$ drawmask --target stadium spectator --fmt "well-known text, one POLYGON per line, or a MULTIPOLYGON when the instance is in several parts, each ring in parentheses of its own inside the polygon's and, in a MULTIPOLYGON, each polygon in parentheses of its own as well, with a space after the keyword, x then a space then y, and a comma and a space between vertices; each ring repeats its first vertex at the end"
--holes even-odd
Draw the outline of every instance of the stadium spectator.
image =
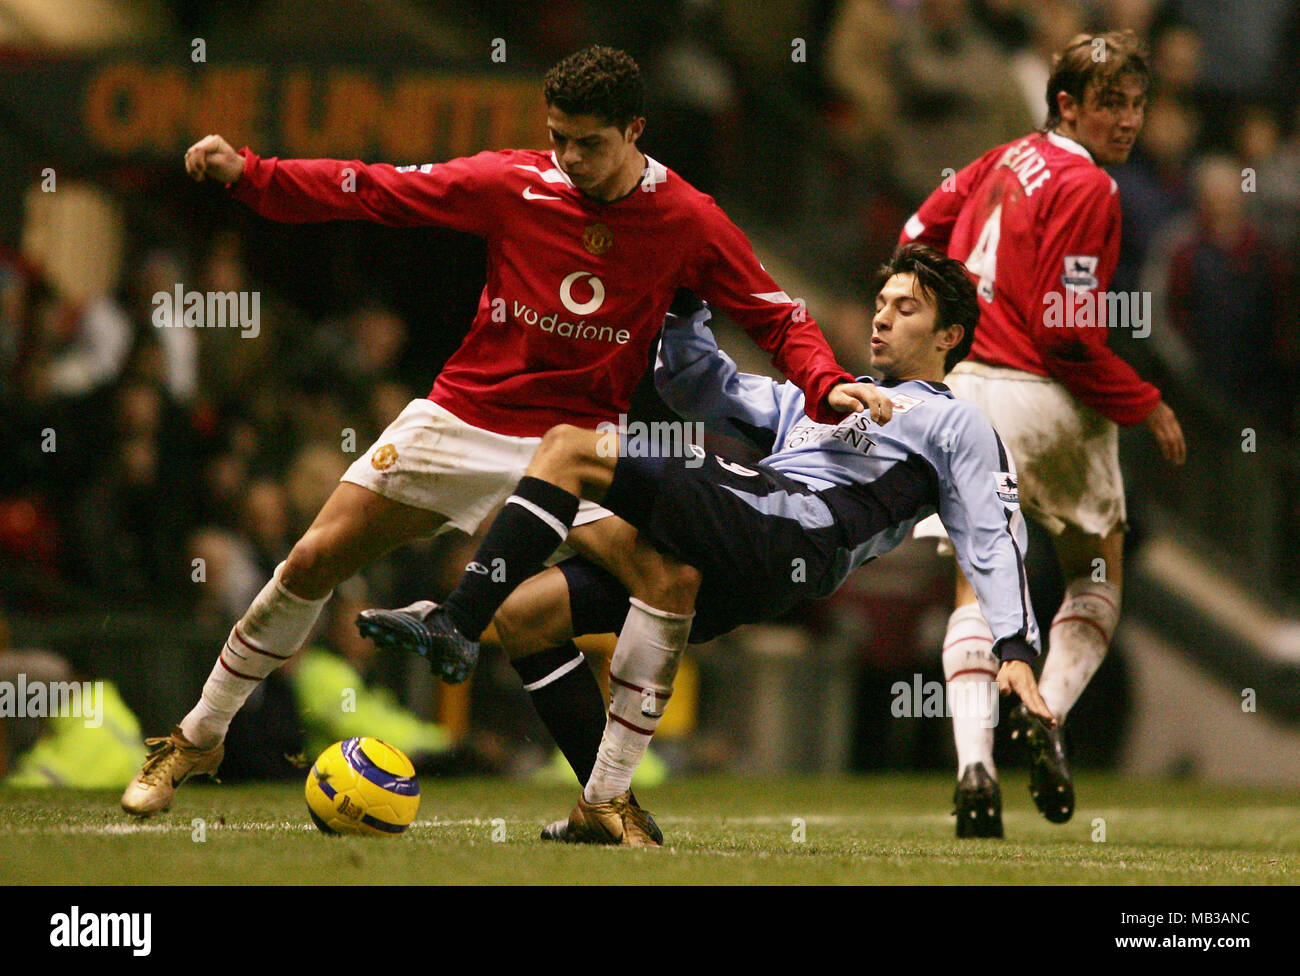
POLYGON ((187 277, 183 262, 174 251, 159 248, 150 252, 143 257, 134 276, 132 312, 136 321, 148 324, 162 355, 162 378, 172 398, 178 403, 187 404, 197 395, 199 387, 199 331, 183 326, 183 310, 170 303, 163 305, 155 300, 157 296, 171 296, 177 282, 185 282, 187 277))
POLYGON ((1293 255, 1300 250, 1300 132, 1284 140, 1275 115, 1266 108, 1256 106, 1241 120, 1235 142, 1239 154, 1256 178, 1254 194, 1247 194, 1247 205, 1250 213, 1272 244, 1293 255))
MULTIPOLYGON (((1269 96, 1284 49, 1288 23, 1295 15, 1292 0, 1172 0, 1161 11, 1160 15, 1187 24, 1203 42, 1196 78, 1198 96, 1209 118, 1232 118, 1241 107, 1269 96)), ((1213 130, 1211 136, 1226 136, 1231 133, 1213 130)))
POLYGON ((967 5, 973 18, 1002 50, 1005 54, 1010 55, 1028 46, 1034 28, 1032 22, 1035 16, 1052 15, 1060 16, 1068 12, 1059 10, 1043 10, 1050 5, 1050 0, 1030 5, 1021 0, 968 0, 967 5))
POLYGON ((1084 31, 1086 20, 1082 6, 1074 0, 1043 0, 1027 10, 1029 29, 1028 43, 1011 54, 1011 69, 1016 79, 1029 117, 1035 126, 1043 123, 1046 113, 1043 97, 1051 72, 1053 56, 1067 45, 1071 38, 1084 31))
POLYGON ((1203 57, 1203 43, 1200 35, 1187 24, 1176 21, 1169 21, 1156 32, 1151 41, 1154 85, 1162 96, 1185 100, 1194 97, 1203 57))
POLYGON ((73 541, 66 558, 69 575, 103 593, 136 600, 169 599, 178 592, 181 578, 180 546, 189 517, 187 498, 180 489, 185 482, 186 437, 171 421, 174 414, 164 391, 152 383, 132 379, 121 385, 114 398, 107 461, 77 505, 72 527, 73 541))
MULTIPOLYGON (((329 408, 336 412, 339 407, 363 410, 377 384, 391 382, 401 374, 402 358, 407 346, 408 327, 405 321, 390 308, 374 299, 362 303, 344 318, 326 323, 317 329, 314 343, 295 352, 294 374, 298 389, 315 393, 326 392, 339 397, 329 408)), ((340 428, 336 427, 329 431, 329 439, 335 439, 340 428)), ((309 413, 307 418, 311 426, 319 426, 309 413)))
MULTIPOLYGON (((1257 170, 1275 158, 1280 148, 1281 132, 1277 116, 1271 107, 1257 103, 1244 109, 1235 125, 1232 138, 1233 150, 1245 166, 1257 170)), ((1243 192, 1247 192, 1247 187, 1243 185, 1243 192)))
POLYGON ((82 304, 62 298, 46 307, 40 319, 44 389, 51 396, 73 398, 86 396, 113 382, 120 374, 131 349, 133 329, 123 309, 110 296, 98 296, 82 304))
POLYGON ((1117 291, 1137 290, 1141 269, 1154 243, 1168 223, 1190 206, 1189 170, 1201 122, 1190 103, 1171 98, 1158 98, 1148 104, 1145 123, 1128 162, 1109 167, 1109 171, 1119 188, 1124 216, 1119 260, 1113 284, 1117 291))
POLYGON ((923 199, 943 177, 945 166, 955 170, 993 144, 1005 143, 1021 134, 1037 121, 1024 107, 1015 79, 997 46, 970 15, 963 0, 922 0, 899 15, 899 34, 893 53, 891 74, 896 92, 898 117, 892 147, 899 183, 915 199, 923 199))
POLYGON ((727 60, 720 56, 716 41, 724 27, 714 3, 689 0, 678 7, 676 26, 647 68, 650 89, 656 93, 655 134, 657 150, 680 160, 678 170, 686 180, 707 192, 715 193, 741 160, 730 148, 740 143, 737 85, 727 60))
POLYGON ((389 380, 375 383, 371 389, 366 403, 364 419, 366 442, 373 441, 397 416, 414 395, 411 389, 398 382, 389 380))
POLYGON ((1098 0, 1099 20, 1113 30, 1131 30, 1140 36, 1146 36, 1160 10, 1159 0, 1098 0))
POLYGON ((175 542, 179 522, 175 505, 163 486, 159 471, 161 462, 156 440, 137 436, 115 443, 109 465, 83 498, 74 521, 74 542, 68 565, 72 577, 119 601, 152 601, 159 593, 176 589, 179 563, 175 542))
POLYGON ((200 348, 200 385, 206 396, 221 408, 237 403, 248 416, 267 423, 258 425, 264 430, 274 429, 280 391, 275 380, 283 372, 274 365, 284 357, 286 337, 299 333, 303 326, 297 317, 259 288, 251 287, 242 247, 237 234, 225 229, 214 235, 202 260, 195 283, 183 282, 186 291, 247 296, 249 310, 257 310, 256 329, 210 328, 198 329, 200 348))
POLYGON ((1272 246, 1247 213, 1241 164, 1229 157, 1213 156, 1200 161, 1195 172, 1195 209, 1171 242, 1168 256, 1153 254, 1153 261, 1168 268, 1149 271, 1153 289, 1164 285, 1167 319, 1189 348, 1198 380, 1215 384, 1233 402, 1250 405, 1250 412, 1274 429, 1285 427, 1291 420, 1298 346, 1290 297, 1294 291, 1282 253, 1272 246))
POLYGON ((842 135, 852 150, 863 158, 866 165, 874 168, 894 166, 890 150, 896 141, 895 131, 898 107, 898 98, 890 69, 890 55, 898 36, 897 22, 888 4, 882 0, 843 0, 837 11, 827 41, 826 81, 849 100, 851 114, 842 127, 842 135))
MULTIPOLYGON (((198 503, 196 519, 200 524, 221 526, 233 530, 237 527, 240 504, 248 483, 250 467, 254 460, 231 445, 232 436, 222 437, 222 443, 215 446, 205 458, 193 482, 198 503)), ((227 435, 239 428, 235 426, 227 435)))
POLYGON ((287 553, 293 542, 289 499, 283 485, 274 479, 262 477, 251 481, 243 498, 240 529, 243 536, 249 540, 259 567, 264 574, 272 572, 287 553))
POLYGON ((198 623, 218 630, 230 627, 260 587, 261 569, 247 540, 236 533, 214 526, 197 529, 190 537, 186 555, 186 564, 190 571, 191 618, 198 623))

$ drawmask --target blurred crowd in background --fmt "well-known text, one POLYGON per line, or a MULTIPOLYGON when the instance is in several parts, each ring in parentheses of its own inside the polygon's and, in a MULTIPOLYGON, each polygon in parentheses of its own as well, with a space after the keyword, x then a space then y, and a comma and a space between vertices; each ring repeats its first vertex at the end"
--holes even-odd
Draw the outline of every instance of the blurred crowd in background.
MULTIPOLYGON (((643 63, 650 100, 645 149, 720 200, 760 246, 830 298, 813 309, 848 368, 864 370, 865 281, 917 204, 952 170, 1041 124, 1050 54, 1082 30, 1134 27, 1150 43, 1154 76, 1144 129, 1129 163, 1111 169, 1123 197, 1123 256, 1113 289, 1152 292, 1157 310, 1149 354, 1207 397, 1242 406, 1293 450, 1300 425, 1300 331, 1294 298, 1300 254, 1300 97, 1290 80, 1300 59, 1297 5, 1285 0, 890 0, 757 4, 681 0, 646 8, 641 2, 463 6, 476 34, 508 36, 538 77, 552 61, 595 39, 629 49, 643 63)), ((0 611, 27 619, 140 611, 217 634, 232 625, 313 518, 340 475, 412 397, 422 396, 467 327, 482 284, 482 245, 456 234, 354 226, 286 227, 260 222, 214 187, 185 182, 178 154, 172 168, 99 187, 123 212, 126 238, 119 277, 103 294, 77 301, 62 293, 19 251, 25 214, 6 215, 0 259, 0 577, 0 611), (159 327, 155 297, 179 284, 192 291, 258 292, 261 324, 256 340, 230 330, 159 327)), ((344 652, 339 631, 357 605, 396 605, 447 591, 464 563, 468 540, 443 537, 418 543, 370 567, 323 629, 322 645, 344 652)), ((931 646, 900 648, 896 660, 937 668, 942 616, 946 570, 925 570, 914 622, 931 646)), ((213 27, 211 4, 163 5, 180 38, 213 27)), ((206 643, 198 656, 200 676, 219 647, 206 643)), ((76 667, 95 672, 93 642, 76 667)), ((391 665, 388 678, 399 688, 408 671, 391 665)), ((851 653, 880 664, 861 640, 851 653)))
POLYGON ((841 100, 837 130, 894 181, 900 201, 922 199, 936 184, 935 160, 954 168, 1042 123, 1051 55, 1084 29, 1132 27, 1148 41, 1153 77, 1143 130, 1129 162, 1109 169, 1120 187, 1123 211, 1122 259, 1111 289, 1152 292, 1157 310, 1153 341, 1169 364, 1235 402, 1258 403, 1263 423, 1295 435, 1300 401, 1300 325, 1294 300, 1300 243, 1300 100, 1288 78, 1300 55, 1300 21, 1291 2, 1225 3, 1214 0, 1189 0, 1104 3, 928 0, 903 5, 851 0, 840 6, 828 37, 828 83, 841 100))

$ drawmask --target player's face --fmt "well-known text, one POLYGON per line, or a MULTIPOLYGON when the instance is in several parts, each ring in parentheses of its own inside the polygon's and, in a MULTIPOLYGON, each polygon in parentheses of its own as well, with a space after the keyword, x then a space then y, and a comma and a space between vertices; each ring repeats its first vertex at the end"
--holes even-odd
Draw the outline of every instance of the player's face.
POLYGON ((1061 98, 1061 132, 1085 146, 1100 166, 1125 162, 1143 125, 1147 92, 1135 78, 1124 77, 1116 87, 1106 91, 1088 90, 1082 105, 1066 95, 1061 98))
POLYGON ((947 350, 953 343, 943 344, 950 330, 936 332, 937 307, 910 273, 901 273, 888 278, 876 298, 876 309, 872 324, 871 349, 873 366, 888 379, 906 380, 911 379, 942 380, 944 375, 943 363, 947 350))
POLYGON ((547 114, 547 125, 558 165, 580 191, 594 199, 608 200, 627 192, 629 181, 639 177, 640 158, 635 144, 644 126, 644 119, 635 120, 624 130, 591 115, 570 115, 551 105, 547 114))

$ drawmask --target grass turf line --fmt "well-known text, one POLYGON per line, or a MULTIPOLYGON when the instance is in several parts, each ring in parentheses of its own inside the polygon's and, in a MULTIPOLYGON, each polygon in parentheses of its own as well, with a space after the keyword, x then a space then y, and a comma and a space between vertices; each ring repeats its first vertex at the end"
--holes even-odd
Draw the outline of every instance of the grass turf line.
POLYGON ((118 793, 0 789, 0 884, 383 884, 546 883, 1195 884, 1300 884, 1300 792, 1128 780, 1087 773, 1078 784, 1081 803, 1071 823, 1059 827, 1042 820, 1029 800, 1023 774, 1003 779, 1006 841, 956 841, 950 816, 952 783, 948 776, 884 774, 858 778, 808 779, 695 779, 670 782, 641 797, 665 830, 668 847, 660 852, 550 845, 536 839, 541 825, 568 812, 577 791, 502 780, 424 781, 419 819, 397 839, 327 838, 311 827, 299 785, 186 786, 172 811, 144 822, 128 819, 117 807, 118 793), (194 841, 195 819, 204 820, 206 841, 194 841), (1105 820, 1105 841, 1093 841, 1097 819, 1105 820), (805 841, 795 841, 796 819, 804 821, 805 841))

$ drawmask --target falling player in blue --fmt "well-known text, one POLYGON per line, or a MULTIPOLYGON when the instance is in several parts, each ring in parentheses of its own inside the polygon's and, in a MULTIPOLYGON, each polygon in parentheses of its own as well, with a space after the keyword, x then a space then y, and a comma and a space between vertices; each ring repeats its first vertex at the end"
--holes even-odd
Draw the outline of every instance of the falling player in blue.
MULTIPOLYGON (((559 426, 550 431, 456 589, 440 608, 426 601, 400 611, 365 611, 358 621, 364 633, 384 643, 424 653, 437 668, 473 666, 477 637, 495 616, 502 643, 517 662, 575 634, 621 631, 611 664, 611 703, 593 768, 570 819, 548 827, 546 836, 585 842, 656 846, 662 835, 629 792, 630 781, 669 697, 684 646, 780 613, 807 597, 829 595, 859 565, 896 547, 920 519, 938 512, 995 637, 1002 693, 1016 692, 1032 713, 1053 724, 1029 668, 1039 643, 1021 560, 1027 535, 1017 500, 1014 465, 988 420, 972 404, 956 400, 940 380, 970 349, 978 314, 974 285, 962 265, 921 244, 904 245, 882 270, 871 344, 881 398, 835 425, 819 424, 805 414, 803 393, 794 385, 740 372, 713 341, 707 309, 681 310, 665 329, 654 379, 662 396, 677 412, 760 446, 768 455, 758 464, 742 465, 694 447, 678 457, 643 457, 622 434, 559 426), (620 517, 569 532, 580 497, 599 502, 620 517), (583 556, 541 573, 545 561, 566 536, 583 556)), ((575 669, 569 662, 529 685, 544 687, 575 669)), ((987 816, 988 795, 966 797, 974 815, 987 816)))

